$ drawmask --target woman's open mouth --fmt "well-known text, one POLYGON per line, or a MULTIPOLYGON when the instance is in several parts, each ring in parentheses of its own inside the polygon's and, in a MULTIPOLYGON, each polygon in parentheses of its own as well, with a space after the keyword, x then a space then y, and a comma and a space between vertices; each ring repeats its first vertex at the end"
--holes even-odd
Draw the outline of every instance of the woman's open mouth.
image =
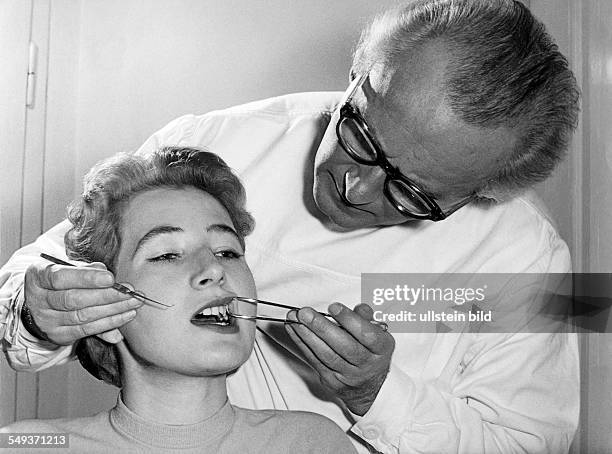
POLYGON ((233 324, 234 320, 230 315, 231 312, 230 305, 233 300, 232 296, 224 298, 218 299, 201 308, 195 313, 193 315, 191 319, 191 323, 198 326, 206 325, 221 326, 229 326, 233 324))

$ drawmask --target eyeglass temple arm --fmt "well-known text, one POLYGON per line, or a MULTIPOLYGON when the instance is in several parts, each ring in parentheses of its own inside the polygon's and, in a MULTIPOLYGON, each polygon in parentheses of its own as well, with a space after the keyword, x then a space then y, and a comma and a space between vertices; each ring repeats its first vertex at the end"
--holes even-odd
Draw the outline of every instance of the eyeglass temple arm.
POLYGON ((474 200, 477 196, 477 195, 478 194, 474 193, 461 200, 454 205, 449 208, 446 212, 443 212, 445 218, 449 216, 458 210, 474 200))

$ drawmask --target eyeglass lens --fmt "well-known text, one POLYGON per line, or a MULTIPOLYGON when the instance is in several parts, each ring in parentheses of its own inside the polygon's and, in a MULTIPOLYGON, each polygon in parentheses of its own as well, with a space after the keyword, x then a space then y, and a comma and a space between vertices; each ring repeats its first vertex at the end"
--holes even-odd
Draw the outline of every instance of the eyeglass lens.
POLYGON ((374 163, 377 159, 375 148, 367 136, 358 123, 349 118, 345 118, 340 124, 340 131, 344 144, 349 152, 355 157, 364 162, 369 162, 374 163))
MULTIPOLYGON (((367 134, 358 123, 349 117, 342 120, 339 126, 339 131, 341 135, 344 147, 349 154, 359 162, 374 164, 378 159, 375 146, 372 143, 367 134)), ((388 192, 393 202, 404 208, 409 212, 416 215, 425 215, 429 214, 429 210, 421 198, 405 183, 401 180, 397 179, 390 179, 388 183, 388 192)))
POLYGON ((403 207, 411 213, 415 215, 428 215, 430 211, 427 209, 425 204, 418 195, 411 190, 402 180, 391 179, 388 184, 388 189, 390 197, 398 204, 403 207))

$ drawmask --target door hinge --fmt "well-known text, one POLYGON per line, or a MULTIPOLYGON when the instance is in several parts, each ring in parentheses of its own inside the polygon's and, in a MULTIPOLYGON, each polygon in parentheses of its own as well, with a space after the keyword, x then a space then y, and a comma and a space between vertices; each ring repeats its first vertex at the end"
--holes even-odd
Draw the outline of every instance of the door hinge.
POLYGON ((28 69, 27 76, 26 101, 26 107, 33 108, 34 104, 35 94, 36 70, 37 54, 37 49, 36 45, 32 42, 30 42, 29 47, 28 69))

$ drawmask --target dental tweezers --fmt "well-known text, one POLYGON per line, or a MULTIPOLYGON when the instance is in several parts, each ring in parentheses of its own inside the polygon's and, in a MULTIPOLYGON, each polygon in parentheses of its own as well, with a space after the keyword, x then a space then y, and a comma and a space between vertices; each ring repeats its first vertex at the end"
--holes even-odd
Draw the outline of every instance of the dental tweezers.
MULTIPOLYGON (((161 306, 165 308, 173 307, 173 305, 169 305, 155 300, 145 296, 145 295, 140 292, 131 289, 124 285, 117 283, 113 283, 112 288, 124 294, 126 294, 143 301, 145 303, 157 307, 161 306)), ((40 256, 45 259, 56 264, 67 266, 76 267, 76 265, 57 258, 41 252, 40 256)))
MULTIPOLYGON (((235 300, 255 304, 260 304, 283 308, 291 310, 299 310, 299 307, 278 303, 247 297, 234 297, 235 300)), ((275 318, 264 316, 250 316, 230 313, 229 315, 236 318, 251 320, 260 320, 275 321, 289 323, 300 324, 299 321, 275 318)), ((388 327, 386 323, 373 320, 369 322, 380 327, 385 331, 386 331, 388 327)), ((333 318, 329 313, 316 311, 320 314, 326 317, 333 318)))
MULTIPOLYGON (((233 299, 243 302, 254 304, 261 304, 266 305, 293 310, 299 310, 299 307, 278 303, 257 299, 256 298, 242 297, 237 296, 233 299)), ((265 316, 252 316, 237 314, 235 314, 230 311, 229 314, 231 317, 248 320, 257 320, 274 321, 286 323, 300 324, 299 321, 284 319, 277 318, 265 316)), ((327 317, 331 317, 328 313, 318 312, 322 315, 327 317)))

